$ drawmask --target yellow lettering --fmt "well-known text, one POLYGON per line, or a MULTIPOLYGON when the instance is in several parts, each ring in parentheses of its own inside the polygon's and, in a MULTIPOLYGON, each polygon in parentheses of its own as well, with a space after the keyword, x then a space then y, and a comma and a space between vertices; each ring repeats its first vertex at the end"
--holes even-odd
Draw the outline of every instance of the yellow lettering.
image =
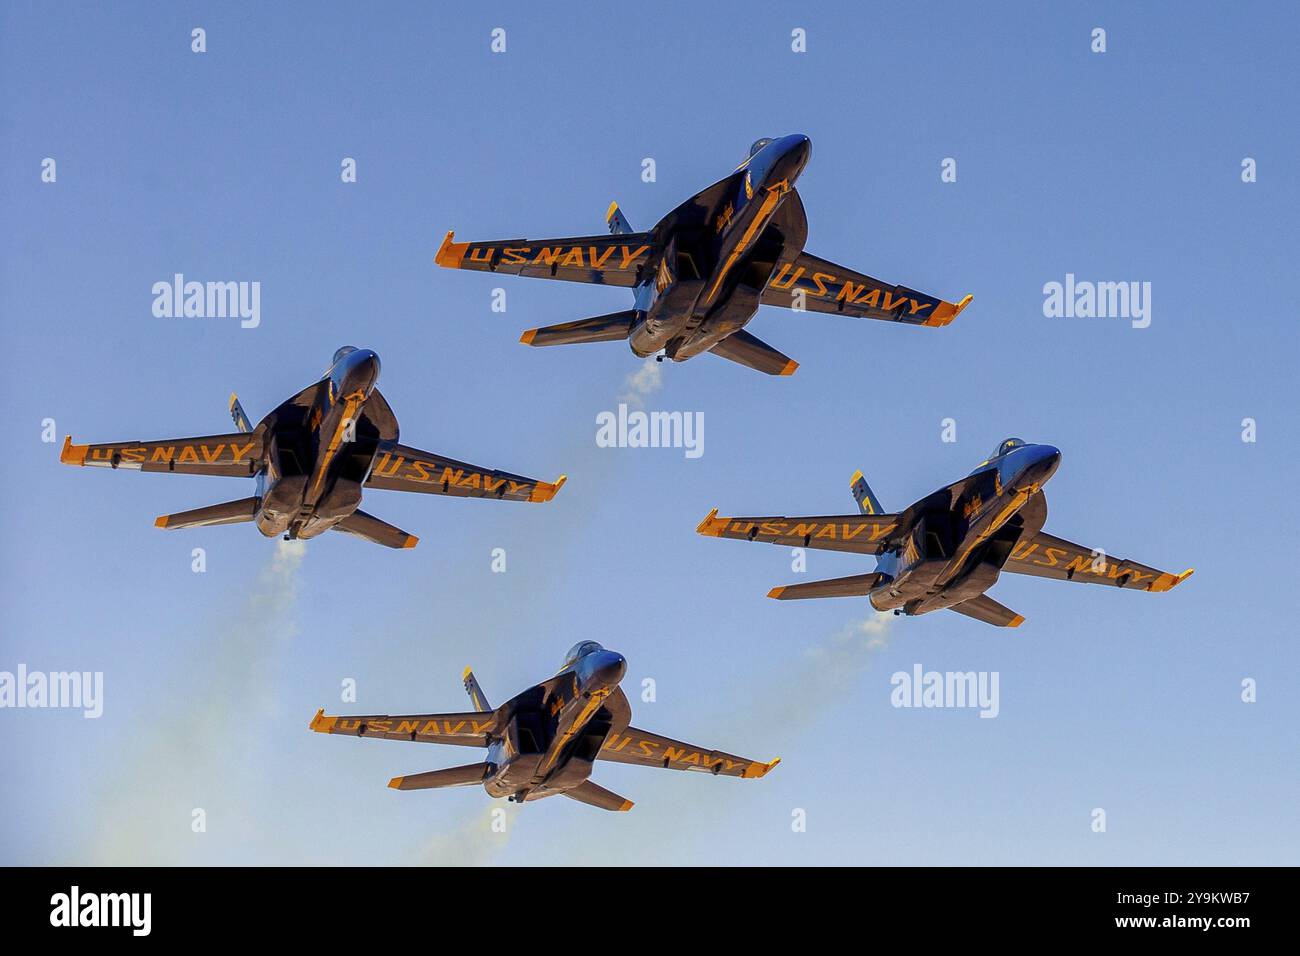
POLYGON ((620 269, 626 269, 639 257, 650 248, 648 245, 642 245, 633 252, 628 253, 629 246, 622 246, 621 249, 622 260, 620 265, 620 269))
POLYGON ((860 298, 855 300, 854 304, 869 306, 874 308, 878 306, 881 290, 877 288, 873 288, 860 298))

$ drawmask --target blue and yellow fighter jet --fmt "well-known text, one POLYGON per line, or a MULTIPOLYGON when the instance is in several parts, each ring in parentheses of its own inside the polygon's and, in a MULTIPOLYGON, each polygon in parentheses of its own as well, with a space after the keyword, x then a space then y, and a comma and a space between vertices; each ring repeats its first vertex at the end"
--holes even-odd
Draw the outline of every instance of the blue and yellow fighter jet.
POLYGON ((630 705, 619 685, 626 671, 625 658, 593 641, 583 641, 571 648, 556 675, 526 690, 493 710, 469 667, 462 679, 475 710, 467 712, 394 716, 328 716, 318 710, 309 729, 322 733, 486 748, 485 760, 466 765, 393 778, 389 788, 410 790, 482 785, 490 796, 520 803, 560 795, 609 811, 628 811, 634 803, 590 781, 596 759, 663 769, 688 770, 742 778, 762 778, 780 761, 764 763, 668 738, 630 726, 630 705))
POLYGON ((275 408, 254 427, 235 395, 230 396, 230 412, 237 432, 200 437, 76 445, 67 437, 61 453, 62 463, 124 470, 253 478, 254 495, 155 519, 156 527, 170 529, 252 522, 264 536, 308 539, 332 529, 390 548, 408 549, 416 546, 418 538, 359 509, 363 490, 375 489, 541 503, 551 500, 565 482, 563 474, 553 483, 473 465, 400 444, 397 419, 377 385, 381 362, 373 351, 346 346, 337 350, 324 376, 275 408))
POLYGON ((934 492, 899 513, 886 513, 859 471, 851 477, 851 490, 862 512, 858 515, 813 517, 719 517, 715 508, 696 529, 704 535, 877 556, 876 572, 773 588, 767 596, 782 600, 866 595, 875 609, 914 616, 946 608, 995 626, 1018 627, 1024 618, 985 595, 1002 571, 1158 593, 1172 589, 1192 574, 1191 568, 1176 576, 1133 561, 1117 559, 1041 531, 1048 511, 1042 487, 1057 470, 1061 452, 1049 445, 1031 444, 1012 438, 1006 440, 967 477, 934 492))
POLYGON ((792 375, 798 363, 743 329, 761 304, 934 327, 948 325, 972 299, 968 295, 956 304, 903 286, 891 285, 804 252, 808 222, 795 184, 810 156, 810 140, 801 134, 755 141, 746 160, 732 174, 682 203, 648 232, 636 233, 615 202, 605 216, 612 236, 457 243, 448 231, 434 261, 445 267, 633 288, 633 309, 523 332, 521 343, 538 346, 626 340, 639 358, 659 354, 680 363, 705 351, 771 375, 792 375))

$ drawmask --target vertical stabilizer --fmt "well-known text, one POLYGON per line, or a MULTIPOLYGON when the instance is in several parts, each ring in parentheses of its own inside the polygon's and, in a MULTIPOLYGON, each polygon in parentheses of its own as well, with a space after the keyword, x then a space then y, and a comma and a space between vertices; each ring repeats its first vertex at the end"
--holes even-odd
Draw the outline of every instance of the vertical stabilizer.
POLYGON ((463 680, 464 686, 476 710, 480 712, 487 712, 493 710, 470 667, 466 667, 463 673, 463 680))
POLYGON ((879 501, 868 485, 861 471, 856 471, 851 479, 851 491, 863 514, 870 515, 884 514, 885 512, 879 501))

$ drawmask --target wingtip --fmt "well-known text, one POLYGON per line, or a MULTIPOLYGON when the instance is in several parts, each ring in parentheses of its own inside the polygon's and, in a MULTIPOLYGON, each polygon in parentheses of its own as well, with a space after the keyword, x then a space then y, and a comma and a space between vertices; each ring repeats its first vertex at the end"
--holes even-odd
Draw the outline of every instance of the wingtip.
POLYGON ((79 466, 84 465, 88 445, 74 445, 70 435, 66 435, 60 454, 60 462, 66 464, 79 466))
POLYGON ((1194 568, 1189 568, 1177 575, 1166 573, 1162 574, 1151 586, 1151 591, 1156 592, 1165 592, 1179 585, 1194 573, 1194 568))
POLYGON ((408 534, 402 545, 402 549, 412 549, 416 547, 419 541, 419 537, 408 534))
POLYGON ((156 518, 154 524, 155 527, 164 529, 168 527, 170 515, 163 515, 156 518))
POLYGON ((931 315, 923 324, 932 327, 943 327, 950 323, 969 305, 973 298, 973 294, 967 294, 957 303, 942 301, 934 310, 931 315))
POLYGON ((549 502, 555 497, 567 481, 567 474, 561 474, 554 483, 537 482, 535 487, 529 498, 529 502, 540 503, 549 502))
POLYGON ((317 711, 309 725, 309 729, 315 732, 326 733, 330 733, 337 719, 338 718, 325 716, 323 707, 317 711))
POLYGON ((454 230, 449 230, 446 234, 442 243, 435 256, 435 263, 441 267, 450 268, 460 268, 463 259, 468 247, 468 243, 454 243, 454 230))
POLYGON ((1017 614, 1010 620, 1006 626, 1012 628, 1019 627, 1025 620, 1024 616, 1017 614))
POLYGON ((388 788, 397 789, 401 789, 401 785, 404 779, 401 775, 397 777, 391 778, 387 785, 388 788))
POLYGON ((633 808, 635 804, 631 801, 625 799, 616 812, 626 812, 633 808))
POLYGON ((766 763, 756 761, 751 763, 747 769, 743 772, 743 777, 749 779, 761 778, 767 774, 781 762, 781 758, 778 757, 766 763))
POLYGON ((721 536, 721 531, 726 528, 727 518, 718 518, 718 509, 714 507, 699 524, 696 529, 699 534, 707 536, 721 536))
POLYGON ((766 596, 772 599, 781 599, 782 594, 786 590, 786 586, 777 586, 770 589, 766 596))
POLYGON ((790 359, 778 374, 780 376, 792 376, 799 366, 799 362, 790 359))
POLYGON ((535 328, 533 329, 528 329, 522 333, 519 340, 521 344, 532 345, 539 330, 535 328))

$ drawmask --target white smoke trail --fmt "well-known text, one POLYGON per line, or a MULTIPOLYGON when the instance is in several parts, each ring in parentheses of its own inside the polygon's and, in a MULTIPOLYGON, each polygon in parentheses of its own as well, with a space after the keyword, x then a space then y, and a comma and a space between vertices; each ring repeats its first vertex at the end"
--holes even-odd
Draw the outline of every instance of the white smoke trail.
POLYGON ((519 821, 520 804, 492 799, 490 806, 474 814, 452 830, 435 834, 417 851, 415 864, 428 866, 481 866, 489 864, 505 849, 519 821))
MULTIPOLYGON (((755 703, 775 700, 780 701, 780 724, 784 733, 803 730, 831 712, 839 712, 843 699, 856 691, 857 679, 888 646, 892 635, 893 614, 874 610, 869 617, 851 623, 827 638, 806 647, 794 666, 783 670, 772 679, 773 687, 770 693, 756 693, 748 696, 755 703), (801 689, 801 693, 789 694, 792 687, 801 689)), ((744 713, 738 726, 751 729, 773 719, 773 714, 744 713)))
POLYGON ((662 388, 662 372, 661 365, 653 356, 645 361, 637 371, 628 375, 623 385, 624 391, 619 397, 619 401, 638 408, 643 407, 645 398, 662 388))
POLYGON ((105 781, 88 862, 101 865, 170 865, 193 862, 196 853, 213 848, 204 841, 219 839, 191 831, 191 811, 197 807, 222 820, 221 846, 245 845, 275 838, 272 822, 258 819, 258 803, 246 759, 250 750, 238 744, 239 729, 270 720, 274 705, 274 690, 268 675, 277 653, 297 633, 292 613, 296 604, 298 573, 306 550, 304 541, 281 541, 232 617, 198 634, 186 672, 205 676, 197 690, 187 683, 183 698, 159 702, 155 712, 166 717, 147 723, 129 755, 119 763, 120 772, 105 781))

